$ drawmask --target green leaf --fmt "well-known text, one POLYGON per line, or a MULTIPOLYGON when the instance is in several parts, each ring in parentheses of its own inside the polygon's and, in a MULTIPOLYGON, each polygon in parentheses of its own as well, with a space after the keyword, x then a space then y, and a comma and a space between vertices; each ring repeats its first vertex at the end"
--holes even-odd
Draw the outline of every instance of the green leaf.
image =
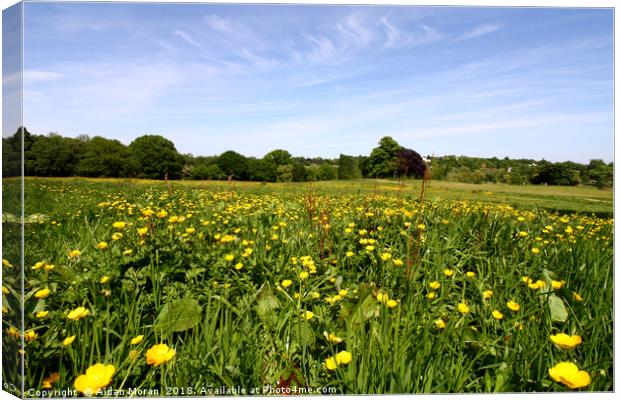
POLYGON ((565 306, 563 302, 560 298, 553 294, 551 294, 548 299, 551 316, 552 321, 557 322, 566 322, 568 315, 568 313, 565 306))
POLYGON ((256 311, 259 317, 264 320, 269 320, 275 317, 277 320, 277 315, 273 312, 280 307, 279 301, 276 296, 272 292, 270 287, 265 285, 260 288, 258 293, 257 300, 256 311))
POLYGON ((200 322, 202 318, 202 308, 196 300, 189 298, 172 301, 164 305, 159 314, 156 321, 155 329, 160 331, 162 335, 168 335, 174 332, 180 332, 190 329, 200 322))

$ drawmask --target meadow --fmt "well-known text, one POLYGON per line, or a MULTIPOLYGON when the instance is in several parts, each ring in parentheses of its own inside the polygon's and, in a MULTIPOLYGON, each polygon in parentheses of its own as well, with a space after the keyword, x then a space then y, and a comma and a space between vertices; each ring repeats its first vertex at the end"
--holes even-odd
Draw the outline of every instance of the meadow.
MULTIPOLYGON (((595 189, 497 185, 471 185, 432 181, 420 200, 420 182, 373 181, 268 184, 237 182, 180 182, 26 178, 24 333, 13 322, 19 312, 18 252, 5 241, 3 256, 3 382, 19 382, 20 337, 25 337, 25 395, 40 396, 45 391, 73 389, 75 393, 117 395, 210 395, 242 390, 249 394, 314 394, 318 394, 609 391, 613 391, 613 192, 595 189)), ((8 180, 3 181, 5 202, 16 192, 8 180)), ((14 218, 4 214, 4 231, 15 229, 14 218)))

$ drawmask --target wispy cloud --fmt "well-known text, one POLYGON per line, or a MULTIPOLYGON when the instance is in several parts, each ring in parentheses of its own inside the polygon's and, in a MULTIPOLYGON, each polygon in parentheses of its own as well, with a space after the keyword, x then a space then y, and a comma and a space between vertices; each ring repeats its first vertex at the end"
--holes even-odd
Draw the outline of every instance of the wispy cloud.
POLYGON ((24 70, 24 85, 53 81, 63 78, 64 74, 58 72, 39 70, 24 70))
POLYGON ((186 32, 185 32, 181 30, 178 30, 174 31, 174 34, 178 36, 191 45, 198 48, 201 48, 202 46, 201 44, 194 40, 192 36, 186 32))
POLYGON ((492 33, 502 28, 501 24, 491 24, 487 23, 478 26, 464 33, 460 36, 455 39, 455 41, 459 41, 471 39, 492 33))

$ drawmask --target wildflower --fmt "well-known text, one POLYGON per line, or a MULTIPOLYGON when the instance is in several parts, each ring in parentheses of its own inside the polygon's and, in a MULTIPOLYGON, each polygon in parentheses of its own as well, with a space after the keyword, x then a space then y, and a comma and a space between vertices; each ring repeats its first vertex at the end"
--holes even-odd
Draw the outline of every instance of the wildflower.
POLYGON ((348 293, 349 292, 345 289, 341 289, 338 294, 343 297, 347 295, 348 293))
POLYGON ((116 232, 112 234, 112 240, 116 241, 120 240, 123 236, 122 233, 118 232, 116 232))
POLYGON ((134 350, 130 350, 128 354, 128 358, 131 358, 129 359, 134 360, 139 356, 140 352, 139 350, 133 349, 134 350))
POLYGON ((580 302, 584 300, 583 297, 576 292, 573 292, 573 298, 575 301, 580 302))
POLYGON ((299 279, 302 280, 307 279, 309 277, 309 273, 305 271, 303 271, 299 273, 299 279))
POLYGON ((170 348, 165 344, 158 344, 151 347, 146 353, 146 359, 148 365, 152 365, 156 367, 170 360, 175 356, 176 352, 175 350, 170 348))
POLYGON ((389 295, 384 293, 378 293, 376 297, 378 301, 384 303, 388 301, 389 299, 389 295))
POLYGON ((124 222, 115 222, 111 225, 116 229, 124 229, 126 227, 126 223, 124 222))
POLYGON ((375 248, 374 246, 370 245, 369 245, 365 247, 365 250, 368 252, 372 252, 375 248))
POLYGON ((561 280, 562 281, 552 280, 551 282, 553 289, 557 289, 556 290, 563 288, 561 287, 564 287, 565 281, 561 280))
POLYGON ((395 300, 391 299, 387 301, 386 304, 388 308, 395 308, 398 304, 399 303, 395 300))
POLYGON ((352 355, 350 352, 346 351, 342 351, 336 354, 336 362, 339 364, 343 364, 345 365, 349 363, 352 359, 352 355))
POLYGON ((462 314, 466 314, 470 312, 470 308, 466 303, 462 302, 458 304, 457 308, 458 312, 462 314))
POLYGON ((44 266, 44 270, 46 271, 50 271, 54 269, 55 267, 55 265, 51 264, 47 264, 44 266))
POLYGON ((334 370, 337 368, 337 364, 335 359, 334 357, 330 357, 325 360, 325 365, 328 370, 334 370))
POLYGON ((338 343, 340 343, 344 340, 332 333, 330 333, 324 332, 324 336, 326 337, 329 342, 337 344, 338 343))
POLYGON ((440 318, 439 318, 434 321, 435 328, 436 326, 439 329, 444 329, 446 326, 445 322, 440 318))
POLYGON ((302 315, 303 318, 307 320, 311 320, 314 316, 314 313, 311 311, 305 311, 302 315))
POLYGON ((33 266, 30 268, 33 270, 37 270, 43 268, 45 264, 45 262, 41 261, 42 262, 38 262, 33 266))
POLYGON ((5 294, 9 294, 10 292, 10 290, 6 287, 3 285, 2 288, 2 293, 5 294))
POLYGON ((431 300, 436 298, 437 296, 436 292, 434 291, 432 291, 428 293, 426 297, 431 300))
POLYGON ((85 317, 89 314, 89 310, 81 306, 80 306, 70 312, 67 316, 68 319, 73 320, 78 320, 85 317))
POLYGON ((439 289, 441 286, 441 285, 438 281, 434 281, 430 283, 429 286, 430 287, 435 290, 439 289))
POLYGON ((487 290, 482 293, 483 295, 483 299, 486 300, 487 300, 492 297, 493 293, 493 290, 487 290))
POLYGON ((550 335, 551 341, 557 346, 562 349, 570 349, 582 343, 582 338, 578 335, 568 335, 564 333, 560 333, 555 335, 550 335))
POLYGON ((511 310, 516 312, 520 310, 520 306, 518 303, 511 300, 507 302, 507 307, 511 310))
POLYGON ((545 282, 541 280, 537 280, 536 282, 529 283, 528 286, 531 289, 535 290, 543 288, 547 285, 546 284, 545 282))
POLYGON ((122 256, 131 256, 133 254, 133 250, 131 249, 126 249, 128 250, 124 250, 122 254, 124 255, 122 256))
POLYGON ((292 283, 292 281, 288 279, 286 279, 281 282, 282 287, 286 288, 290 286, 292 283))
POLYGON ((44 288, 44 289, 37 291, 34 295, 34 297, 40 299, 44 299, 48 297, 50 293, 50 291, 48 288, 44 288))
POLYGON ((476 273, 472 271, 468 271, 467 273, 466 271, 466 276, 470 278, 474 278, 476 275, 476 273))
POLYGON ((226 254, 228 255, 224 255, 226 256, 224 257, 226 261, 230 262, 230 261, 234 260, 234 255, 232 254, 226 254))
POLYGON ((20 333, 16 328, 11 326, 11 327, 8 328, 7 332, 9 335, 10 336, 16 339, 19 339, 20 335, 20 333))
POLYGON ((504 315, 498 310, 494 310, 492 313, 493 318, 499 320, 503 319, 504 315))
POLYGON ((45 389, 51 389, 53 384, 59 381, 60 377, 59 373, 55 372, 53 373, 52 373, 47 377, 42 380, 42 388, 45 389))
POLYGON ((142 211, 142 215, 145 217, 150 217, 154 212, 155 211, 149 208, 147 209, 146 209, 142 211))
POLYGON ((7 268, 11 268, 13 267, 11 263, 6 259, 2 259, 2 265, 7 268))
POLYGON ((523 276, 521 279, 522 282, 526 284, 531 284, 533 282, 532 279, 527 276, 523 276))
POLYGON ((24 339, 27 341, 32 341, 36 339, 38 335, 35 331, 31 330, 29 330, 24 333, 24 339))
POLYGON ((195 228, 191 227, 187 228, 185 229, 187 230, 185 230, 187 234, 191 234, 195 233, 195 228))
POLYGON ((99 283, 104 284, 108 283, 110 281, 110 277, 106 275, 106 276, 101 277, 99 281, 99 283))
POLYGON ((444 269, 444 271, 443 272, 446 277, 451 277, 453 275, 454 271, 450 269, 444 269))
POLYGON ((571 389, 574 389, 584 387, 591 383, 590 375, 585 371, 580 370, 573 362, 560 362, 548 370, 549 374, 554 381, 561 383, 571 389))
POLYGON ((144 335, 140 335, 131 339, 130 343, 133 345, 136 345, 141 343, 144 337, 144 335))
POLYGON ((518 236, 522 237, 526 237, 528 236, 528 232, 524 231, 520 231, 518 234, 518 236))
POLYGON ((80 250, 76 250, 78 249, 74 250, 73 250, 68 253, 69 258, 75 258, 79 257, 81 253, 80 250))
POLYGON ((322 296, 321 295, 320 293, 315 291, 311 293, 311 297, 314 299, 318 299, 322 296))
POLYGON ((148 228, 146 227, 142 227, 144 228, 138 228, 137 231, 138 235, 141 236, 141 237, 146 235, 148 231, 148 228))
POLYGON ((421 223, 417 225, 417 228, 422 231, 424 231, 426 227, 425 224, 421 223))
POLYGON ((74 387, 83 394, 89 396, 97 393, 100 389, 104 388, 110 384, 113 376, 117 369, 112 365, 106 365, 99 363, 90 367, 86 370, 86 374, 78 376, 74 383, 74 387))
POLYGON ((235 264, 235 269, 238 270, 242 269, 243 267, 243 263, 239 262, 235 264))
POLYGON ((536 247, 532 247, 534 248, 531 248, 531 252, 534 254, 538 254, 540 253, 540 249, 536 247))
POLYGON ((41 319, 45 318, 49 313, 49 311, 47 311, 43 310, 36 313, 36 318, 41 319))
POLYGON ((164 218, 168 215, 167 211, 163 210, 161 210, 157 213, 157 217, 160 218, 164 218))
POLYGON ((392 261, 395 266, 399 267, 403 265, 403 260, 401 259, 395 259, 392 261))
POLYGON ((64 347, 71 345, 74 341, 76 337, 76 335, 71 336, 67 337, 62 341, 63 346, 66 346, 64 347))
POLYGON ((383 261, 387 261, 387 260, 391 259, 392 255, 389 253, 386 252, 381 254, 381 258, 383 261))

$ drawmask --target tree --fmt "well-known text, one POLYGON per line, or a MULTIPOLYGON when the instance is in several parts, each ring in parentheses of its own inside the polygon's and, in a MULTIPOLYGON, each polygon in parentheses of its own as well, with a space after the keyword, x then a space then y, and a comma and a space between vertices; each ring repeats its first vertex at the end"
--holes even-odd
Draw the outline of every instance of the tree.
POLYGON ((338 179, 359 179, 362 175, 355 158, 351 156, 340 154, 338 162, 338 179))
POLYGON ((292 156, 288 151, 280 149, 276 149, 266 154, 263 158, 266 161, 274 162, 276 166, 284 165, 288 164, 292 164, 292 156))
POLYGON ((231 176, 235 179, 240 180, 244 180, 248 179, 249 175, 249 171, 247 159, 242 155, 233 151, 226 151, 219 156, 217 160, 217 165, 227 176, 231 176))
POLYGON ((33 144, 29 154, 28 168, 31 173, 36 176, 49 176, 64 177, 74 175, 76 167, 84 153, 86 143, 78 139, 64 138, 57 134, 51 134, 47 136, 40 136, 33 144))
POLYGON ((370 155, 368 163, 369 175, 375 177, 386 177, 393 176, 397 169, 396 156, 398 152, 402 150, 402 148, 395 140, 388 136, 385 136, 379 142, 379 146, 373 149, 370 155))
POLYGON ((397 171, 400 176, 413 176, 416 178, 423 178, 427 169, 426 163, 419 153, 418 153, 413 150, 405 148, 396 153, 397 171))
POLYGON ((275 182, 277 178, 277 167, 276 163, 270 160, 250 158, 248 159, 249 177, 250 180, 254 181, 275 182))
POLYGON ((566 186, 573 186, 579 184, 579 176, 575 171, 559 164, 554 164, 546 162, 547 163, 542 164, 535 173, 532 179, 532 183, 537 184, 544 184, 566 186))
POLYGON ((327 163, 324 163, 319 166, 318 171, 318 179, 321 180, 333 180, 338 178, 338 168, 334 166, 327 163))
POLYGON ((292 168, 293 166, 291 173, 293 182, 303 182, 307 180, 307 173, 306 169, 301 163, 297 162, 292 165, 292 168))
POLYGON ((181 177, 183 166, 183 161, 182 157, 177 151, 174 145, 170 140, 158 135, 145 135, 135 139, 129 146, 130 153, 137 164, 139 173, 141 177, 151 179, 163 179, 167 176, 171 179, 177 179, 181 177))
POLYGON ((76 166, 76 174, 81 176, 96 177, 127 177, 135 174, 138 169, 137 163, 131 156, 129 149, 117 140, 112 140, 97 136, 86 142, 84 155, 76 166))

